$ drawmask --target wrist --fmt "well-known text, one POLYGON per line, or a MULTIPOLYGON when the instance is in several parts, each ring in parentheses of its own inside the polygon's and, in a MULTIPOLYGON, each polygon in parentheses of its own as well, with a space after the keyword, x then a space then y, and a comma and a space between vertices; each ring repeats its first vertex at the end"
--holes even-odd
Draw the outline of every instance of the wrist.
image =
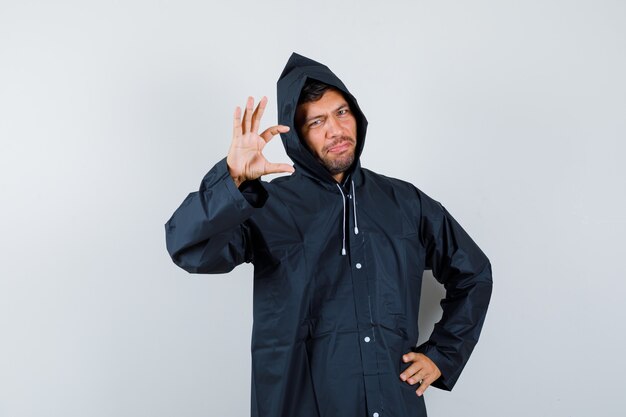
POLYGON ((230 176, 234 182, 237 188, 246 180, 232 171, 234 171, 231 167, 227 157, 227 168, 230 176))
POLYGON ((239 188, 239 186, 246 180, 244 180, 239 177, 234 176, 231 174, 230 176, 231 178, 234 182, 236 187, 239 188))

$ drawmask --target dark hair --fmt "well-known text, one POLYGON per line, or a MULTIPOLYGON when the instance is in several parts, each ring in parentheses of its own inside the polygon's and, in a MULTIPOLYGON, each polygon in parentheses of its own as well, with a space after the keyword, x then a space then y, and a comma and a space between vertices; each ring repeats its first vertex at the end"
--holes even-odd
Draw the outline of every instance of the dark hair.
POLYGON ((323 96, 325 92, 332 89, 340 92, 337 88, 330 85, 314 79, 309 78, 306 82, 300 93, 299 99, 297 104, 298 106, 305 103, 317 101, 323 96))

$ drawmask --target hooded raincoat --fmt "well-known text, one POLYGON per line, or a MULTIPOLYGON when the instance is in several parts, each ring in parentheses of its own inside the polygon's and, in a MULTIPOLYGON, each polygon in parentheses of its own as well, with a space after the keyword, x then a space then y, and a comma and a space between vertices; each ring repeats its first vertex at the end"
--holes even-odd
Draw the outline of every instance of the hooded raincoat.
POLYGON ((340 80, 324 65, 293 53, 278 81, 278 123, 292 127, 282 138, 287 153, 294 163, 296 173, 267 182, 258 180, 244 182, 238 189, 229 175, 225 158, 217 163, 202 180, 199 191, 190 193, 165 225, 167 248, 174 262, 190 273, 226 273, 245 261, 254 263, 251 416, 258 417, 413 417, 426 415, 423 397, 415 395, 416 387, 400 380, 399 375, 407 366, 400 358, 409 351, 423 352, 438 366, 443 375, 432 385, 449 391, 454 386, 478 339, 485 317, 492 289, 491 266, 486 256, 444 207, 409 183, 380 175, 361 167, 358 159, 364 146, 367 121, 354 98, 340 80), (293 122, 301 88, 309 77, 341 89, 356 118, 358 134, 355 160, 343 184, 338 184, 300 140, 293 122), (418 347, 418 316, 423 270, 432 269, 434 275, 447 289, 442 303, 443 315, 426 343, 418 347))

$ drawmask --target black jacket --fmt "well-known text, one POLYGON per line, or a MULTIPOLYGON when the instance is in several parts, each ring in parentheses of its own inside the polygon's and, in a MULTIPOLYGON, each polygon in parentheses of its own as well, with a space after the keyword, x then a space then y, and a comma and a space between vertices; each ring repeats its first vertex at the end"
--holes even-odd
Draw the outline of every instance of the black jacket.
POLYGON ((237 188, 228 173, 225 158, 216 164, 203 179, 198 192, 190 193, 165 225, 167 248, 175 264, 192 273, 226 273, 242 262, 254 263, 254 286, 252 352, 252 417, 402 417, 426 415, 423 399, 415 394, 416 387, 400 380, 398 375, 409 365, 402 363, 402 355, 412 350, 425 353, 440 368, 442 375, 432 386, 451 390, 477 342, 492 290, 491 266, 486 256, 442 206, 409 183, 380 175, 361 167, 358 160, 364 145, 367 122, 357 103, 344 85, 326 66, 293 53, 278 81, 279 123, 292 127, 282 138, 287 153, 295 164, 295 173, 269 182, 249 180, 237 188), (338 184, 300 141, 294 125, 294 114, 301 88, 308 77, 336 86, 345 94, 358 121, 357 156, 344 184, 338 184), (442 319, 436 325, 428 342, 418 347, 418 316, 423 270, 432 269, 434 276, 446 287, 442 319))

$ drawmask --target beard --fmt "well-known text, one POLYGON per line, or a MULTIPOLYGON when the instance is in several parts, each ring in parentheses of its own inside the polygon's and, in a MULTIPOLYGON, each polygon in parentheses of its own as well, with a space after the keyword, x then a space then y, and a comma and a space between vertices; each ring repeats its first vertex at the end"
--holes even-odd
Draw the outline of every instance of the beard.
POLYGON ((347 136, 344 136, 323 148, 322 156, 317 158, 328 171, 329 171, 332 176, 347 171, 354 162, 355 156, 356 141, 352 138, 347 136), (344 142, 349 142, 353 146, 339 155, 331 156, 327 150, 344 142))

